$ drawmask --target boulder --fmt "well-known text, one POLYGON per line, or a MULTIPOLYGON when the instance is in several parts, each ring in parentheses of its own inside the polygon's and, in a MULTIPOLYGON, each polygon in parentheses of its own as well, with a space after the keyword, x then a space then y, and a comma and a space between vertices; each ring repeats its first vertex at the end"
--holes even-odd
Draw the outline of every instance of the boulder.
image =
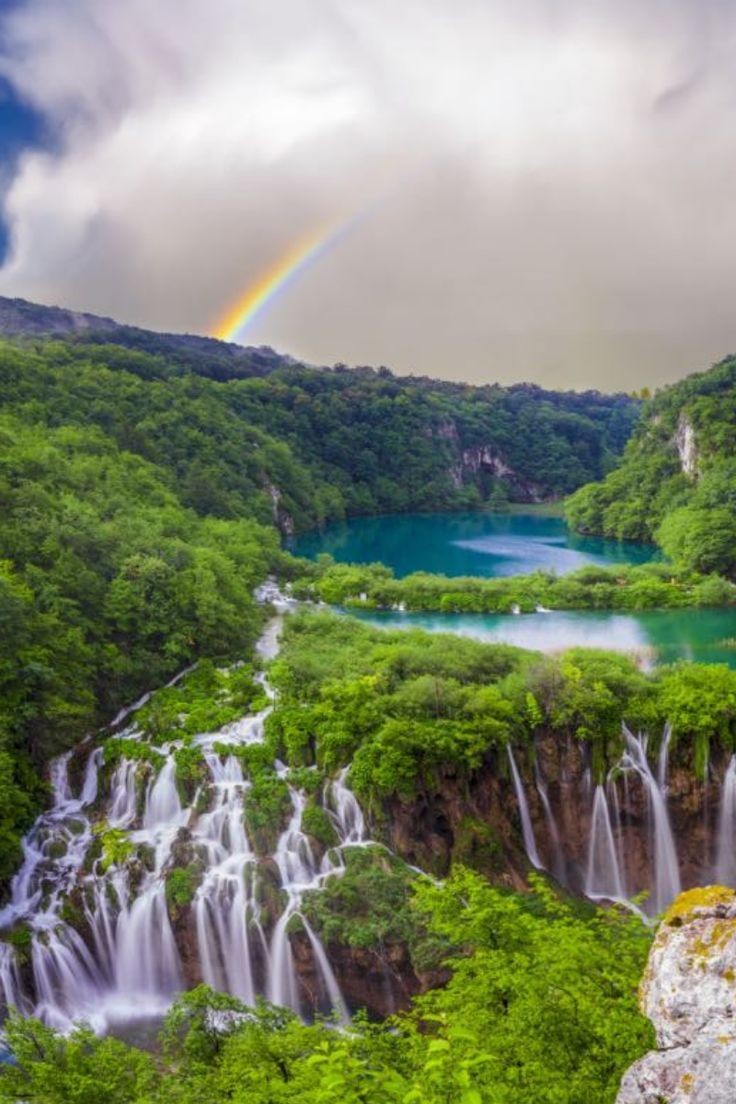
POLYGON ((640 1006, 655 1027, 658 1050, 650 1052, 632 1066, 625 1075, 615 1104, 733 1104, 736 1099, 736 890, 718 886, 689 890, 680 895, 665 915, 656 936, 640 990, 640 1006))

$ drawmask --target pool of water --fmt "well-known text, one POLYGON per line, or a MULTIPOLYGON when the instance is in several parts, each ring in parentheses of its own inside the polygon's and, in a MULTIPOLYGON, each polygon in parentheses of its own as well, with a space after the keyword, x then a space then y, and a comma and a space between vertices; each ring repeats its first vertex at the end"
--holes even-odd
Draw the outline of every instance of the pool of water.
POLYGON ((736 644, 736 609, 691 609, 627 613, 592 611, 559 611, 515 616, 491 614, 446 614, 357 611, 350 609, 351 614, 368 623, 387 628, 419 628, 434 632, 449 632, 489 642, 503 642, 534 650, 553 652, 580 646, 633 653, 642 658, 645 666, 672 662, 683 659, 698 662, 721 662, 736 668, 736 646, 729 646, 729 640, 736 644))
POLYGON ((355 518, 304 534, 291 542, 290 548, 295 554, 311 558, 325 552, 342 562, 364 563, 381 562, 391 567, 398 578, 419 570, 451 576, 470 575, 496 577, 530 572, 540 569, 554 570, 561 574, 587 564, 643 563, 662 556, 654 546, 580 536, 569 529, 561 518, 530 514, 467 514, 413 514, 355 518))

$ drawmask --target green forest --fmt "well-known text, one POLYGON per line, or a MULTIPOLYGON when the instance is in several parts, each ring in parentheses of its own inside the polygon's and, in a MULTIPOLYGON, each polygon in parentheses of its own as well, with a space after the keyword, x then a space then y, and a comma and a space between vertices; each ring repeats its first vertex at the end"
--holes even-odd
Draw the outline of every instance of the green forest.
POLYGON ((567 502, 567 516, 572 526, 582 532, 603 534, 620 539, 655 541, 671 559, 692 570, 736 578, 736 462, 734 458, 736 427, 736 358, 729 357, 706 372, 695 374, 658 392, 647 404, 618 467, 601 482, 581 487, 567 502))
POLYGON ((285 564, 282 570, 285 577, 293 572, 295 577, 289 580, 290 593, 299 600, 317 600, 354 609, 397 609, 450 613, 531 613, 541 607, 559 610, 597 609, 630 611, 695 607, 724 607, 736 604, 736 584, 717 574, 704 575, 676 564, 656 562, 637 566, 608 566, 588 565, 563 575, 541 570, 530 574, 491 578, 434 575, 419 571, 397 580, 390 568, 380 564, 337 564, 323 554, 312 564, 285 564))

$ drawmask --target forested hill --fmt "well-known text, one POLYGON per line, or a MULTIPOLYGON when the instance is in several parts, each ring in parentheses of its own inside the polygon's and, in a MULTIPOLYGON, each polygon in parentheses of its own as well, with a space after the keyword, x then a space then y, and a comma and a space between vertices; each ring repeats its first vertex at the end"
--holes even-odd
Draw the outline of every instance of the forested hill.
MULTIPOLYGON (((387 368, 312 368, 265 348, 246 348, 197 336, 160 334, 118 324, 109 319, 31 304, 21 300, 0 299, 0 334, 24 337, 26 355, 40 357, 56 376, 45 380, 61 401, 64 419, 77 417, 80 395, 96 375, 117 393, 110 396, 117 413, 104 419, 123 447, 137 452, 136 436, 149 436, 142 453, 159 461, 162 448, 151 445, 150 415, 157 416, 162 405, 185 406, 191 431, 225 433, 224 451, 246 423, 288 446, 312 483, 307 492, 312 505, 297 501, 289 480, 270 480, 284 496, 279 520, 301 526, 349 513, 474 506, 493 494, 525 502, 559 497, 610 470, 628 438, 638 413, 639 403, 625 395, 547 391, 532 385, 474 387, 417 377, 395 377, 387 368), (147 383, 134 393, 133 379, 147 383), (112 382, 105 369, 123 377, 112 382), (191 418, 196 397, 199 417, 191 418), (55 338, 53 348, 43 334, 55 338)), ((229 458, 208 457, 205 468, 219 486, 208 509, 217 513, 243 512, 243 501, 224 503, 221 499, 236 492, 229 458)), ((177 477, 196 481, 191 495, 203 497, 203 479, 190 471, 194 448, 177 457, 177 477)), ((9 401, 26 400, 22 393, 9 401)))
POLYGON ((661 390, 648 404, 617 468, 603 481, 582 487, 567 501, 568 520, 580 531, 633 539, 657 541, 667 554, 684 567, 736 577, 736 357, 730 356, 710 369, 661 390))

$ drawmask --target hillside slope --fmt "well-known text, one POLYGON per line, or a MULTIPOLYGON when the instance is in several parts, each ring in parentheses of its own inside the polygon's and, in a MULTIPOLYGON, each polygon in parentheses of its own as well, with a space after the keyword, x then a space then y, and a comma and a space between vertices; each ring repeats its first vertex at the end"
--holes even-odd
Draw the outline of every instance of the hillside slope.
MULTIPOLYGON (((251 349, 196 336, 157 334, 93 316, 0 298, 0 333, 21 340, 24 357, 41 357, 45 368, 44 400, 54 391, 66 418, 76 418, 90 387, 100 390, 96 377, 104 376, 104 389, 113 388, 115 413, 104 415, 125 438, 120 444, 137 452, 136 439, 159 432, 146 417, 154 406, 197 402, 217 412, 218 432, 227 421, 227 436, 237 435, 236 423, 252 426, 285 444, 315 484, 328 484, 331 492, 311 511, 293 503, 281 503, 280 522, 299 528, 348 513, 474 506, 493 495, 518 501, 539 501, 562 496, 588 480, 603 477, 620 454, 638 414, 639 404, 627 396, 549 392, 532 385, 474 387, 415 377, 397 378, 387 368, 313 369, 267 349, 251 349), (114 379, 102 369, 125 375, 114 379)), ((35 384, 24 386, 28 369, 17 361, 11 372, 23 384, 3 396, 4 404, 32 401, 35 384)), ((288 497, 291 486, 269 477, 260 484, 273 499, 271 484, 288 497)))
POLYGON ((672 559, 691 569, 736 575, 736 357, 728 357, 708 371, 696 374, 659 392, 647 406, 617 468, 602 481, 580 488, 567 502, 567 516, 572 525, 581 532, 603 534, 620 539, 656 541, 672 559))

